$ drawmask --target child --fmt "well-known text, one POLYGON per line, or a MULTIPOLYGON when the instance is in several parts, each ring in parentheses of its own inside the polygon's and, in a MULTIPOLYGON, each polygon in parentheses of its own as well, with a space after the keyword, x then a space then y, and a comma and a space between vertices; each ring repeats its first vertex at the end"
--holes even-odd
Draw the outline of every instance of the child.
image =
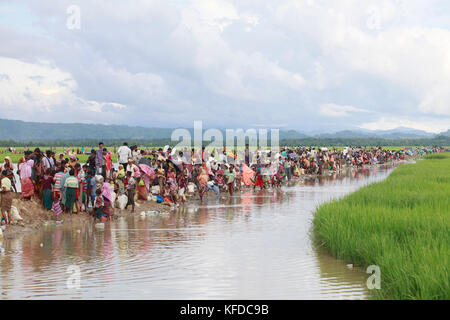
POLYGON ((177 193, 177 186, 176 182, 174 178, 168 178, 167 183, 166 183, 169 195, 169 199, 174 203, 175 203, 176 205, 178 196, 177 193))
MULTIPOLYGON (((6 176, 10 179, 12 186, 12 190, 13 188, 14 192, 18 192, 17 191, 15 184, 15 179, 13 170, 10 164, 11 163, 6 163, 3 168, 6 172, 7 175, 6 176)), ((9 158, 8 156, 7 158, 9 158)))
POLYGON ((53 200, 51 211, 55 214, 55 220, 58 220, 58 217, 63 211, 60 205, 60 199, 57 197, 56 196, 53 200))
POLYGON ((233 195, 235 178, 236 178, 236 173, 234 169, 234 165, 232 163, 229 168, 225 171, 225 177, 227 177, 227 185, 228 191, 231 197, 233 195))
POLYGON ((163 165, 159 164, 156 173, 157 178, 161 189, 163 189, 165 184, 165 171, 162 166, 163 165))
POLYGON ((94 212, 94 218, 97 219, 101 220, 103 210, 104 202, 101 189, 97 189, 96 192, 96 197, 94 203, 94 209, 93 214, 94 212))
POLYGON ((8 226, 9 225, 11 224, 11 213, 12 199, 12 195, 11 191, 12 189, 12 185, 10 180, 7 176, 7 173, 5 169, 1 173, 1 188, 0 190, 1 194, 0 209, 2 213, 3 218, 8 226))
POLYGON ((83 171, 82 178, 81 182, 82 180, 81 194, 82 194, 81 198, 82 208, 84 205, 84 211, 87 212, 88 205, 89 201, 87 192, 88 190, 88 184, 90 181, 89 177, 88 176, 88 167, 85 163, 82 168, 83 171))
POLYGON ((131 213, 134 213, 135 205, 134 197, 135 195, 136 183, 133 177, 132 178, 132 173, 131 171, 127 171, 127 181, 126 192, 128 196, 128 201, 126 206, 125 207, 126 210, 128 206, 129 205, 133 206, 132 207, 131 213))
POLYGON ((223 174, 222 176, 221 172, 217 172, 216 176, 217 184, 220 190, 224 190, 225 183, 224 181, 223 174))
POLYGON ((89 201, 90 198, 90 205, 89 207, 89 202, 87 208, 91 207, 93 208, 95 200, 96 194, 96 183, 93 171, 88 171, 88 175, 87 184, 88 188, 87 193, 89 195, 88 203, 89 201))
POLYGON ((236 179, 235 177, 236 184, 236 188, 239 192, 241 189, 242 173, 241 169, 237 166, 235 167, 235 171, 236 179))
POLYGON ((181 172, 179 172, 177 176, 178 194, 182 203, 184 203, 186 199, 185 193, 186 189, 186 180, 183 173, 181 172))
POLYGON ((114 191, 116 192, 118 196, 125 194, 125 185, 124 180, 126 173, 125 175, 124 167, 123 165, 119 165, 119 169, 116 175, 116 177, 115 181, 118 187, 118 191, 114 191))
POLYGON ((47 211, 52 209, 52 184, 54 180, 52 174, 51 176, 52 170, 49 168, 47 168, 43 177, 41 186, 42 190, 41 190, 43 197, 43 201, 44 207, 47 211))

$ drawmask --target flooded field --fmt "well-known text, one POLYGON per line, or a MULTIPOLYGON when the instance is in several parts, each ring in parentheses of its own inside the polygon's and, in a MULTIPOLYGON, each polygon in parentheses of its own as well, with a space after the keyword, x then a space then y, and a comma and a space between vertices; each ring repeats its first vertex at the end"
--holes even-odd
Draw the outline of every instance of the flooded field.
POLYGON ((393 165, 352 170, 311 180, 293 182, 277 191, 245 191, 229 198, 210 199, 203 203, 196 201, 173 211, 170 215, 141 217, 137 207, 137 214, 106 224, 104 230, 98 230, 90 222, 75 229, 62 225, 45 227, 41 232, 3 241, 4 250, 0 256, 0 286, 2 299, 100 299, 104 298, 117 299, 365 299, 369 296, 365 284, 368 275, 362 270, 348 268, 344 262, 335 259, 314 244, 311 228, 314 208, 320 203, 349 193, 366 184, 384 179, 392 171, 393 165), (79 274, 79 287, 75 280, 79 274))

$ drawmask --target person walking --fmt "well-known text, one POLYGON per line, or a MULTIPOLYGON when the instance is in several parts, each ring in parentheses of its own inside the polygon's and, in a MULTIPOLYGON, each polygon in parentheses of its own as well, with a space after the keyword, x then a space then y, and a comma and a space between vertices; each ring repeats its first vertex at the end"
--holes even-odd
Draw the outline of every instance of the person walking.
POLYGON ((123 144, 118 150, 119 165, 122 165, 123 167, 125 172, 127 172, 128 161, 132 156, 132 152, 130 148, 129 149, 128 144, 129 143, 125 142, 123 144))
POLYGON ((100 141, 98 150, 96 152, 96 159, 95 157, 96 163, 96 167, 97 171, 96 174, 98 175, 102 175, 105 180, 106 176, 106 169, 105 171, 106 165, 106 161, 104 157, 104 153, 103 142, 101 142, 100 141))

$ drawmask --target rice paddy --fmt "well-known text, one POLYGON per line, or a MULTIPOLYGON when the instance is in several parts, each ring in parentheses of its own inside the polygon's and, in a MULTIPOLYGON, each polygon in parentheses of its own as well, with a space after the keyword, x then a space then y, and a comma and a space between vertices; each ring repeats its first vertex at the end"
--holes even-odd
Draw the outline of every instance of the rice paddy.
POLYGON ((381 273, 381 289, 370 290, 374 299, 450 299, 450 153, 432 155, 414 164, 401 165, 384 181, 367 186, 341 199, 329 202, 316 209, 313 226, 320 245, 324 246, 336 257, 365 268, 371 265, 379 265, 381 273))

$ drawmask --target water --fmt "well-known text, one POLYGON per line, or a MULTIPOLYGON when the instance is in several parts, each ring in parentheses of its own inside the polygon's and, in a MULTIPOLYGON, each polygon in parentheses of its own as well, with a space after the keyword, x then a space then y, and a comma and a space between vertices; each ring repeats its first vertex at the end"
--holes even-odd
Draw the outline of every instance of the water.
POLYGON ((4 252, 0 256, 0 283, 2 299, 49 299, 53 298, 66 299, 321 299, 365 299, 369 296, 365 284, 368 275, 362 270, 347 268, 346 263, 333 258, 324 250, 316 246, 311 233, 312 213, 317 205, 332 198, 343 196, 366 184, 383 179, 392 171, 392 166, 370 168, 362 170, 349 170, 340 175, 331 175, 303 183, 296 183, 283 187, 281 191, 248 191, 226 199, 209 199, 201 205, 199 201, 173 212, 168 217, 151 217, 129 216, 107 224, 104 230, 97 230, 90 222, 78 227, 61 226, 49 227, 37 233, 3 241, 4 252), (80 289, 70 286, 73 274, 67 269, 74 265, 80 269, 80 289))

